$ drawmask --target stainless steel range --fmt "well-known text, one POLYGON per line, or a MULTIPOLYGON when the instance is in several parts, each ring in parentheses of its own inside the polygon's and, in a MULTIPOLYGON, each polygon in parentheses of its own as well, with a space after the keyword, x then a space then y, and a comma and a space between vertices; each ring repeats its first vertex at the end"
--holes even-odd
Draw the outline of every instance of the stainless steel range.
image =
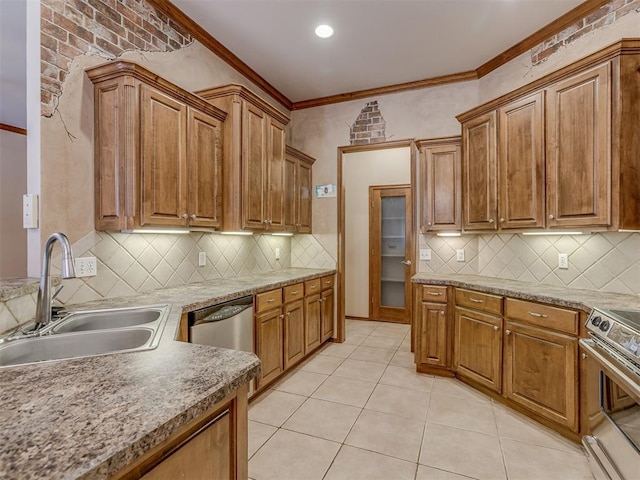
POLYGON ((588 454, 593 474, 596 479, 624 479, 628 480, 640 478, 640 311, 594 308, 587 320, 586 327, 589 333, 589 338, 580 340, 580 347, 586 363, 587 393, 587 416, 591 433, 583 438, 583 443, 588 454))

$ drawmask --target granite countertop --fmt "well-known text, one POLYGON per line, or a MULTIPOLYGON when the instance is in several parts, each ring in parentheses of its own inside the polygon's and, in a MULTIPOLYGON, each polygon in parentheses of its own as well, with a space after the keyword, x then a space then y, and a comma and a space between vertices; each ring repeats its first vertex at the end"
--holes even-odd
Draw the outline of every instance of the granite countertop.
MULTIPOLYGON (((21 296, 29 295, 38 291, 39 287, 39 278, 10 278, 8 279, 0 279, 0 302, 4 302, 21 296)), ((60 285, 61 279, 57 277, 53 277, 51 280, 51 285, 60 285)))
POLYGON ((418 273, 412 277, 412 282, 416 283, 436 285, 448 285, 476 290, 482 292, 562 306, 583 310, 588 313, 592 308, 597 307, 640 310, 640 296, 562 287, 475 275, 453 274, 418 273))
POLYGON ((155 350, 41 363, 0 369, 0 476, 3 480, 54 479, 106 479, 148 450, 168 437, 177 429, 203 413, 217 402, 258 374, 259 361, 255 354, 175 341, 181 316, 185 312, 232 299, 334 273, 334 270, 306 269, 287 269, 270 273, 225 279, 157 290, 134 296, 103 300, 75 306, 93 308, 100 306, 137 306, 169 303, 171 309, 159 346, 155 350))

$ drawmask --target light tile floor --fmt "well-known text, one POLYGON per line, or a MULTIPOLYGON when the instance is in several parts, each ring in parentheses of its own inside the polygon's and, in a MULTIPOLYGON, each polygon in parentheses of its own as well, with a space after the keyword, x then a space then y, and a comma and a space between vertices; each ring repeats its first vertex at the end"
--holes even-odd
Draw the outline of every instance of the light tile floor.
POLYGON ((416 373, 410 348, 409 326, 396 324, 347 320, 345 343, 328 345, 293 371, 249 406, 249 475, 251 479, 306 480, 318 479, 445 480, 481 479, 536 480, 592 480, 586 458, 579 446, 458 381, 416 373))

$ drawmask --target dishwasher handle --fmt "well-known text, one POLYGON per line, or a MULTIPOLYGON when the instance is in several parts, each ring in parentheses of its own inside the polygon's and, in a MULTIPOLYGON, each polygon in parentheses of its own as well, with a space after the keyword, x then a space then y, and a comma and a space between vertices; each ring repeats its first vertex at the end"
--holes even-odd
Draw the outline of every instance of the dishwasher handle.
POLYGON ((239 314, 243 311, 253 306, 250 304, 241 304, 239 305, 226 305, 222 307, 214 312, 202 318, 198 319, 193 322, 193 326, 216 322, 228 319, 239 314))

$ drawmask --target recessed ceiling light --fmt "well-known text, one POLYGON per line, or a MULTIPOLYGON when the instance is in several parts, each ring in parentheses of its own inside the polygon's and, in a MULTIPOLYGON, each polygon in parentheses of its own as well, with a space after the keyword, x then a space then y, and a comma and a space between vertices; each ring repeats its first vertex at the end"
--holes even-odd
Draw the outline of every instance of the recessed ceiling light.
POLYGON ((315 30, 315 34, 319 37, 324 39, 332 37, 334 33, 334 29, 331 26, 324 24, 317 26, 315 30))

